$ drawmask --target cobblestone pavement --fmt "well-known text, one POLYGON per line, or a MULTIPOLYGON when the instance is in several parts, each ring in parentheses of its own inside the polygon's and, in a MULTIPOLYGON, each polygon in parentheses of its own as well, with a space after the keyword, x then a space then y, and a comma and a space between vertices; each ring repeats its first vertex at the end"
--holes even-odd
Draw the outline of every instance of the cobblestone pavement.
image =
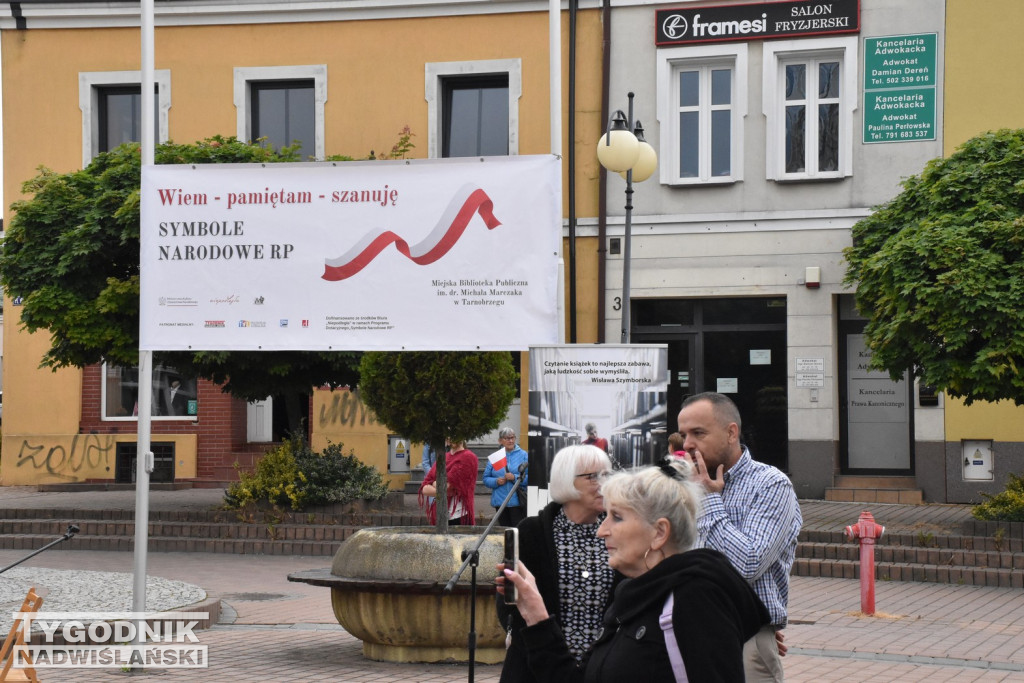
MULTIPOLYGON (((790 605, 791 624, 785 633, 791 652, 784 660, 788 682, 837 681, 1024 682, 1024 590, 881 581, 876 587, 877 616, 859 615, 860 598, 858 580, 793 577, 790 605)), ((326 566, 325 558, 175 553, 150 553, 148 575, 202 586, 210 598, 220 597, 225 608, 220 625, 199 633, 201 643, 210 647, 207 680, 261 682, 282 680, 368 682, 393 681, 439 682, 468 680, 468 666, 379 663, 362 658, 361 644, 338 625, 331 609, 328 589, 286 581, 289 572, 326 566)), ((69 575, 92 571, 132 572, 131 553, 88 551, 50 551, 30 560, 31 565, 62 569, 69 575)), ((125 673, 113 670, 46 670, 43 681, 124 681, 125 673)), ((148 671, 146 675, 168 680, 196 680, 195 670, 148 671)), ((476 665, 474 681, 498 681, 500 666, 476 665)), ((0 563, 17 560, 18 551, 0 551, 0 563)))
MULTIPOLYGON (((860 615, 860 588, 857 580, 793 577, 786 642, 791 649, 784 662, 789 683, 862 682, 1024 682, 1024 591, 1016 589, 901 582, 879 582, 876 587, 876 616, 860 615)), ((198 553, 149 553, 147 575, 184 592, 196 589, 222 601, 221 624, 198 633, 201 643, 208 646, 210 669, 198 677, 195 670, 149 670, 138 676, 155 676, 157 680, 248 682, 296 681, 395 682, 440 682, 469 680, 467 665, 384 664, 362 658, 361 644, 338 625, 331 608, 329 589, 286 581, 289 573, 328 566, 330 558, 198 553)), ((13 581, 19 591, 26 582, 58 593, 90 595, 89 580, 98 588, 105 579, 90 572, 112 572, 130 575, 134 563, 132 553, 54 550, 28 560, 13 577, 0 576, 0 582, 13 581)), ((962 506, 871 506, 877 519, 893 527, 932 529, 953 528, 964 515, 962 506)), ((807 524, 839 525, 855 523, 861 505, 838 506, 812 501, 804 507, 807 524)), ((42 670, 42 681, 120 681, 136 677, 117 670, 42 670)), ((202 506, 220 494, 153 491, 153 506, 202 506)), ((85 494, 38 494, 30 489, 6 491, 0 486, 0 500, 14 496, 27 506, 57 507, 52 496, 85 494)), ((473 679, 485 683, 499 680, 499 665, 476 665, 473 679)), ((133 492, 110 492, 116 496, 101 495, 108 505, 132 505, 133 492)), ((0 552, 0 567, 24 557, 23 551, 4 550, 0 552)))

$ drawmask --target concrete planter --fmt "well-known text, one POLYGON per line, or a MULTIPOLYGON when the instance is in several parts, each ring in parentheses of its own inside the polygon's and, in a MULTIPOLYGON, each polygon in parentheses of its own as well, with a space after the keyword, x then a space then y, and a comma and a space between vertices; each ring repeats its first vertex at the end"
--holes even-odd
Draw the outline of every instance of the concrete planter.
MULTIPOLYGON (((484 527, 451 527, 449 535, 438 534, 433 527, 374 527, 360 530, 341 545, 334 558, 329 582, 321 583, 331 587, 333 609, 340 624, 351 634, 363 641, 364 657, 381 661, 404 662, 468 661, 467 640, 470 626, 471 588, 471 568, 467 567, 451 595, 442 592, 446 584, 463 563, 462 552, 472 548, 484 527)), ((498 621, 494 601, 494 566, 502 560, 502 531, 491 532, 481 549, 477 575, 476 622, 477 644, 475 660, 481 663, 503 662, 505 634, 498 621)))

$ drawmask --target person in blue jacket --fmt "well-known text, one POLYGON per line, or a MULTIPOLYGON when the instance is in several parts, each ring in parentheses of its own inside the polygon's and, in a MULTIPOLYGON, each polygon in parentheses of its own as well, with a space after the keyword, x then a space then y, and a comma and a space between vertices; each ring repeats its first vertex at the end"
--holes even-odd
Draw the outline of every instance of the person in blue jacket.
MULTIPOLYGON (((499 508, 511 489, 518 474, 520 465, 528 463, 528 453, 517 445, 515 431, 508 427, 499 430, 499 439, 506 452, 506 467, 496 470, 489 461, 486 466, 483 477, 483 483, 492 490, 491 503, 495 509, 499 508)), ((509 527, 514 527, 526 517, 526 488, 528 481, 528 472, 524 472, 520 488, 513 496, 499 517, 498 524, 509 527)))

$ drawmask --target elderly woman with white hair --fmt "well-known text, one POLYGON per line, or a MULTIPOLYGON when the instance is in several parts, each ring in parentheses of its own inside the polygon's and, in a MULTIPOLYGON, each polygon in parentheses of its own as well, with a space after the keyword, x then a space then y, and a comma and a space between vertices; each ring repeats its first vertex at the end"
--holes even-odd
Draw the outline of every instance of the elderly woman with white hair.
POLYGON ((519 612, 527 625, 521 631, 530 668, 539 681, 566 683, 574 681, 677 681, 741 683, 744 679, 743 644, 770 620, 768 612, 750 586, 719 551, 693 548, 697 538, 696 520, 702 500, 702 488, 690 480, 691 464, 669 457, 659 465, 610 475, 600 485, 608 515, 597 532, 607 545, 610 566, 628 577, 617 589, 601 632, 581 665, 566 648, 560 625, 561 617, 547 609, 527 562, 521 562, 517 573, 505 569, 498 579, 499 587, 509 580, 517 587, 519 612))
MULTIPOLYGON (((533 569, 538 598, 548 613, 557 615, 562 628, 562 643, 573 662, 580 661, 601 628, 601 621, 618 576, 609 565, 605 544, 597 535, 597 530, 604 517, 603 499, 598 484, 600 477, 611 470, 611 460, 605 452, 595 446, 574 445, 559 450, 550 467, 548 490, 552 501, 536 517, 528 517, 518 525, 520 559, 533 569)), ((515 683, 538 680, 530 670, 521 632, 525 624, 516 607, 506 606, 499 595, 498 604, 499 617, 509 632, 510 641, 500 679, 501 683, 515 683)))

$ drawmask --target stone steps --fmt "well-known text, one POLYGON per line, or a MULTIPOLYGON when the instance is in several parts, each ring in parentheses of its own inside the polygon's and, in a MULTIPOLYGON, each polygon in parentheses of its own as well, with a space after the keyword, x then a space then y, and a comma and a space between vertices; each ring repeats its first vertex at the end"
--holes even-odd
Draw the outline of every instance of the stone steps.
MULTIPOLYGON (((983 530, 992 532, 988 535, 937 535, 922 532, 886 534, 875 543, 875 580, 912 581, 984 586, 1024 588, 1024 536, 1012 528, 1008 534, 981 526, 983 530)), ((845 578, 860 578, 859 543, 846 539, 842 531, 818 531, 805 529, 801 534, 791 574, 798 576, 845 578)), ((964 524, 968 534, 977 530, 973 524, 964 524)))
MULTIPOLYGON (((148 548, 150 552, 214 552, 246 554, 333 556, 340 543, 362 528, 372 526, 422 526, 428 523, 421 511, 401 508, 376 510, 364 510, 361 505, 325 507, 311 512, 265 511, 242 513, 232 510, 149 511, 148 548)), ((57 508, 21 509, 0 509, 0 548, 32 551, 63 536, 70 523, 79 526, 78 535, 54 547, 63 550, 133 551, 135 524, 133 510, 80 510, 57 508)))
POLYGON ((841 475, 834 478, 833 486, 825 488, 825 500, 837 502, 850 502, 904 504, 916 505, 923 503, 923 491, 916 487, 915 477, 898 476, 841 475))

